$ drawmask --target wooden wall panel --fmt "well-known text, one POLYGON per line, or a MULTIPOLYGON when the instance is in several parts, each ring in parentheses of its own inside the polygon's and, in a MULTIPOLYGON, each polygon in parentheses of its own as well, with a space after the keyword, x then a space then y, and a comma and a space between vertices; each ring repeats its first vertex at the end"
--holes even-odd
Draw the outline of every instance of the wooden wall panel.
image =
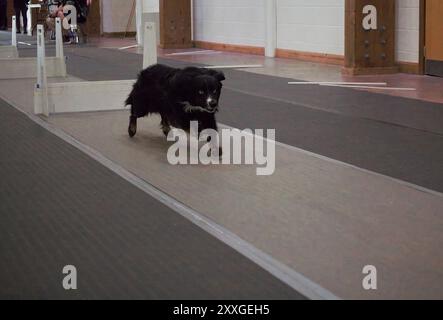
POLYGON ((85 31, 88 36, 100 36, 101 34, 101 13, 100 2, 102 1, 97 0, 93 0, 89 10, 88 18, 85 27, 85 31))
POLYGON ((7 11, 8 27, 11 28, 12 24, 12 16, 15 15, 13 4, 13 0, 7 0, 7 11))
POLYGON ((160 47, 167 49, 178 48, 187 48, 192 47, 191 26, 191 0, 160 0, 160 47))
POLYGON ((373 74, 398 72, 395 62, 395 0, 346 0, 345 7, 345 67, 344 72, 351 74, 373 74), (363 12, 363 8, 368 5, 374 5, 377 9, 377 30, 365 30, 363 27, 363 20, 366 15, 363 12))
POLYGON ((443 0, 426 0, 426 44, 425 42, 426 49, 426 58, 432 60, 443 61, 443 0))

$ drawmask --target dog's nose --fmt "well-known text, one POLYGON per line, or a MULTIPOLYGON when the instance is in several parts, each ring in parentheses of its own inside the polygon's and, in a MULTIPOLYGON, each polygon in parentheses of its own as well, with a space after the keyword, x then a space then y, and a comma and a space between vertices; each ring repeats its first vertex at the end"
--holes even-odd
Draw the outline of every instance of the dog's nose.
POLYGON ((218 104, 217 101, 213 101, 215 100, 209 102, 209 107, 213 108, 212 109, 216 108, 218 104))

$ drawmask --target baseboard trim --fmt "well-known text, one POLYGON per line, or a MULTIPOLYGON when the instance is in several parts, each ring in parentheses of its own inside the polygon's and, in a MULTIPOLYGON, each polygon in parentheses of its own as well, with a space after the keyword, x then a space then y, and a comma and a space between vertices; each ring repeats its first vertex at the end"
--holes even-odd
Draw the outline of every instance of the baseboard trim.
POLYGON ((397 62, 397 64, 401 73, 416 74, 421 74, 420 65, 419 63, 403 62, 397 62))
POLYGON ((243 45, 227 44, 211 42, 203 41, 194 41, 194 46, 198 48, 213 50, 222 51, 228 51, 248 54, 259 55, 264 55, 265 51, 264 47, 260 47, 243 45))
MULTIPOLYGON (((344 66, 344 56, 340 55, 324 53, 308 52, 286 49, 276 49, 276 57, 281 58, 294 59, 303 61, 321 63, 344 66)), ((264 55, 266 50, 262 47, 243 45, 228 44, 203 41, 193 41, 194 47, 204 49, 223 51, 228 51, 256 55, 264 55)), ((351 70, 348 68, 344 68, 343 72, 346 74, 352 74, 356 75, 361 74, 379 74, 394 73, 398 72, 412 74, 421 74, 419 63, 403 62, 397 62, 397 67, 391 68, 382 68, 360 69, 360 68, 351 70)), ((111 36, 115 36, 114 32, 111 36)))
POLYGON ((126 32, 128 33, 122 32, 105 32, 101 34, 103 35, 101 36, 111 38, 118 38, 116 37, 122 38, 126 36, 127 37, 134 37, 136 36, 136 32, 126 32))
POLYGON ((355 76, 360 75, 374 75, 391 74, 398 73, 399 71, 399 67, 395 66, 393 67, 372 67, 368 68, 360 67, 348 68, 350 67, 344 67, 341 72, 345 75, 355 76))
POLYGON ((321 63, 337 65, 344 65, 344 56, 340 55, 331 54, 323 53, 307 52, 294 50, 284 49, 276 49, 276 57, 280 58, 284 58, 295 59, 304 61, 321 63))

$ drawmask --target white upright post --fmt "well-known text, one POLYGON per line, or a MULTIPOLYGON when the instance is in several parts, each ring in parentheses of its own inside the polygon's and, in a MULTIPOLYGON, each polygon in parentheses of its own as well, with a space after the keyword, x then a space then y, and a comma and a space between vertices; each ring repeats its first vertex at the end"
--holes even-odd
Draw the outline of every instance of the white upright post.
POLYGON ((191 8, 191 41, 194 41, 194 2, 195 1, 191 0, 191 4, 190 2, 191 8))
POLYGON ((62 29, 61 23, 61 20, 58 16, 55 20, 56 26, 56 57, 59 58, 63 57, 64 56, 63 49, 62 29))
POLYGON ((142 21, 143 21, 142 16, 143 18, 143 0, 136 0, 136 34, 137 44, 140 46, 144 45, 143 44, 143 26, 144 28, 142 21))
POLYGON ((45 116, 49 116, 49 110, 47 90, 47 79, 45 57, 45 44, 44 29, 43 25, 37 25, 37 77, 36 92, 34 104, 34 112, 37 114, 44 114, 45 116))
POLYGON ((157 47, 156 32, 156 28, 155 23, 151 22, 147 22, 145 23, 144 32, 144 41, 143 64, 143 69, 147 68, 148 67, 157 63, 157 47))
POLYGON ((62 22, 61 20, 58 16, 55 20, 56 32, 56 58, 58 58, 58 62, 59 66, 58 67, 60 68, 59 73, 60 74, 64 77, 66 77, 66 65, 65 61, 63 45, 62 30, 62 22))
POLYGON ((12 16, 12 46, 17 46, 17 33, 16 20, 16 16, 12 16))
POLYGON ((266 39, 265 52, 265 56, 270 57, 275 57, 276 46, 277 30, 277 15, 276 0, 266 0, 266 39))
POLYGON ((37 85, 40 89, 42 87, 47 83, 44 83, 46 79, 45 80, 46 76, 45 53, 45 45, 44 32, 43 25, 38 25, 37 28, 37 81, 37 85))
POLYGON ((26 5, 28 10, 26 11, 27 19, 27 30, 24 30, 24 34, 27 34, 28 36, 32 36, 32 23, 33 25, 32 16, 32 7, 31 8, 29 4, 26 5))

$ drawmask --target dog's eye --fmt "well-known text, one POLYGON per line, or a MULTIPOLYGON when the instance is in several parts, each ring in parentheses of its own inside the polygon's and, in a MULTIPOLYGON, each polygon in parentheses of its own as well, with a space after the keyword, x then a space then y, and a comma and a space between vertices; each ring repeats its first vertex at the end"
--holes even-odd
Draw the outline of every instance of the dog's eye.
POLYGON ((201 89, 198 93, 200 94, 198 95, 204 95, 204 91, 202 90, 201 89))

